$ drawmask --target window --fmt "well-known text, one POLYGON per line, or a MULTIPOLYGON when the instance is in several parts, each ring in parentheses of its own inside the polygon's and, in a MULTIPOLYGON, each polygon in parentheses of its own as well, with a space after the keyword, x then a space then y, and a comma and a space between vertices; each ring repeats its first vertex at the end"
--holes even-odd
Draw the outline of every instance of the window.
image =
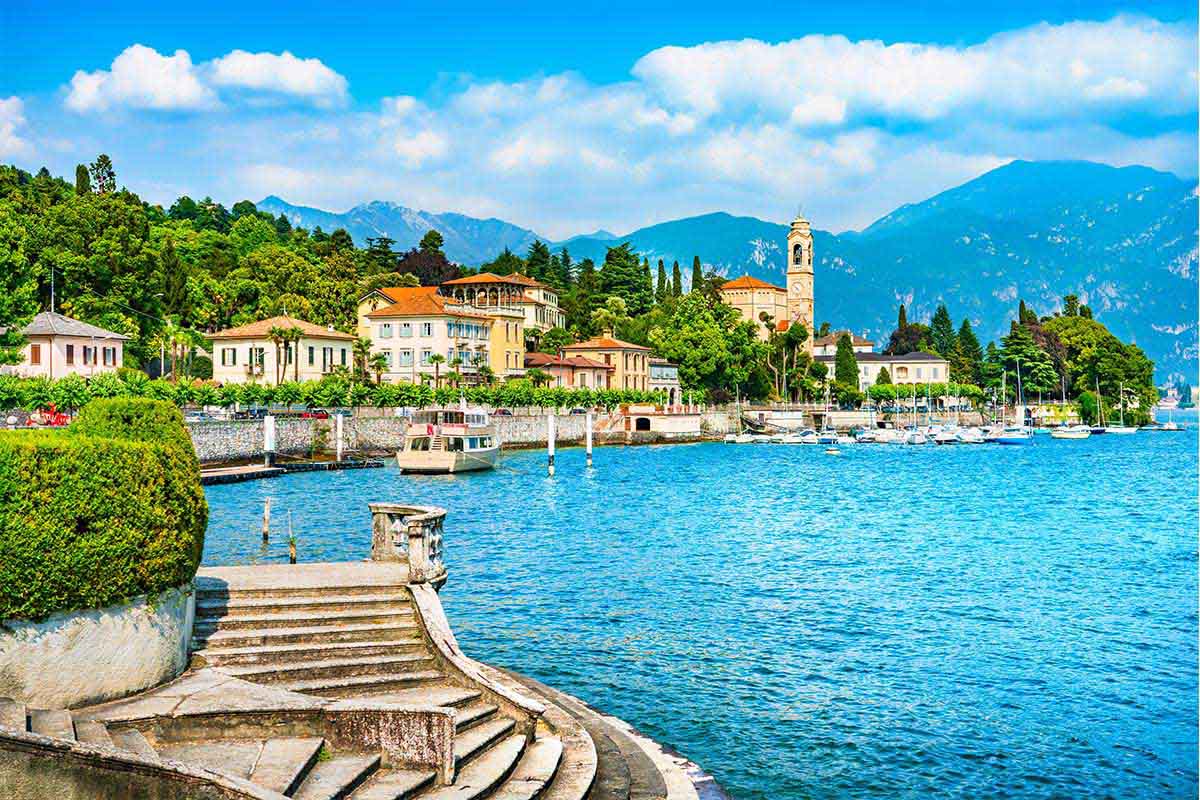
POLYGON ((588 384, 587 375, 586 373, 580 373, 579 378, 578 386, 586 388, 588 384))
POLYGON ((103 364, 106 366, 116 366, 116 359, 117 351, 115 347, 105 347, 103 350, 103 364))
POLYGON ((340 362, 341 366, 347 366, 347 350, 344 346, 340 353, 340 362))
POLYGON ((407 338, 412 336, 412 324, 406 322, 399 324, 398 336, 407 338))
POLYGON ((315 347, 309 345, 308 350, 308 366, 315 366, 315 347))
POLYGON ((393 366, 393 352, 390 350, 383 350, 379 352, 383 355, 386 364, 389 369, 393 366))
POLYGON ((919 379, 923 377, 923 372, 922 368, 918 367, 916 369, 916 377, 919 379))
MULTIPOLYGON (((399 366, 411 366, 413 363, 413 351, 410 349, 399 350, 399 366)), ((391 363, 389 359, 389 366, 391 363)))
POLYGON ((392 338, 392 324, 388 323, 384 323, 379 326, 379 338, 392 338))
POLYGON ((931 371, 931 377, 935 379, 939 378, 939 368, 933 367, 931 371))
POLYGON ((88 346, 83 346, 82 351, 83 359, 83 363, 87 365, 95 363, 95 348, 88 346))
POLYGON ((237 362, 235 348, 222 348, 221 353, 221 366, 236 366, 237 362))
POLYGON ((30 344, 30 365, 41 365, 41 348, 40 344, 30 344))
POLYGON ((421 323, 420 332, 421 337, 433 337, 433 322, 427 322, 425 323, 421 323))
POLYGON ((74 345, 70 344, 65 345, 65 349, 66 365, 74 365, 74 345))
POLYGON ((265 363, 265 347, 257 347, 255 348, 251 348, 251 362, 261 369, 265 363))
POLYGON ((334 362, 333 347, 322 347, 322 372, 328 372, 333 365, 334 362))
POLYGON ((421 349, 421 364, 427 366, 431 364, 432 350, 430 349, 421 349))

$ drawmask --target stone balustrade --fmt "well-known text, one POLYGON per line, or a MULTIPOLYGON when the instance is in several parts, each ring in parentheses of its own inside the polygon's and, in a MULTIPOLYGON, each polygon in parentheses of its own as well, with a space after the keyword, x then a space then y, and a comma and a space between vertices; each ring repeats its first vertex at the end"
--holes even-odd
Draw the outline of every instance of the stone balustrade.
POLYGON ((445 581, 446 573, 443 557, 443 526, 446 510, 430 506, 414 506, 390 503, 369 503, 372 516, 372 560, 406 562, 409 570, 409 583, 431 583, 439 586, 445 581))

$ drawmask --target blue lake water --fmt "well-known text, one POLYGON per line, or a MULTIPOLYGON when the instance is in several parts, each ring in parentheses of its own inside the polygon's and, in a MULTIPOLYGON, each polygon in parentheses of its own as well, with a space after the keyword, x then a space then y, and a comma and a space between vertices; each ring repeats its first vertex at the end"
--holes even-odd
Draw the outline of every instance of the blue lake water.
POLYGON ((271 496, 276 531, 293 524, 303 561, 364 558, 370 550, 368 501, 384 500, 445 506, 448 582, 441 595, 464 649, 481 660, 517 669, 617 715, 702 764, 735 798, 1058 797, 1197 797, 1197 440, 1194 426, 1184 433, 1096 437, 1080 442, 1039 439, 1033 448, 850 446, 837 458, 816 447, 712 444, 596 449, 596 470, 587 473, 582 449, 559 450, 557 478, 545 477, 544 452, 507 453, 496 472, 452 477, 404 477, 394 469, 298 474, 267 481, 211 487, 206 564, 286 560, 285 537, 260 550, 261 503, 271 496))

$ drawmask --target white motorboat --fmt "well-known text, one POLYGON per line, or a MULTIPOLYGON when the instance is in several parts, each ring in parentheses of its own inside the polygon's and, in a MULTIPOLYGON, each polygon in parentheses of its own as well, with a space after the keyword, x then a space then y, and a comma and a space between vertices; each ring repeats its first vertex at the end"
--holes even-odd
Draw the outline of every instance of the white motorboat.
POLYGON ((1075 425, 1069 426, 1065 425, 1051 430, 1050 437, 1057 439, 1068 439, 1070 440, 1090 438, 1092 433, 1090 427, 1083 425, 1075 425))
POLYGON ((953 445, 961 442, 956 432, 948 430, 940 430, 933 434, 933 441, 935 445, 953 445))
POLYGON ((846 434, 839 434, 837 438, 837 442, 839 445, 848 444, 853 444, 857 442, 856 438, 850 435, 846 434))
POLYGON ((960 429, 957 433, 960 444, 986 444, 983 432, 980 428, 974 427, 960 429))
POLYGON ((929 440, 925 433, 918 429, 914 429, 907 432, 904 438, 904 443, 908 445, 923 445, 928 444, 929 440))
POLYGON ((738 435, 733 433, 729 433, 724 436, 724 443, 730 444, 737 443, 738 435))
POLYGON ((763 444, 771 442, 771 436, 764 434, 751 434, 751 444, 763 444))
POLYGON ((500 441, 495 427, 491 425, 487 413, 481 410, 469 410, 463 406, 458 408, 430 409, 416 412, 409 423, 403 449, 396 454, 397 466, 405 473, 452 473, 493 469, 500 456, 500 441))
POLYGON ((855 437, 855 442, 867 444, 879 442, 879 438, 876 430, 868 428, 859 431, 855 437))
POLYGON ((838 435, 835 429, 829 428, 823 428, 818 437, 818 443, 825 445, 836 445, 838 442, 838 435))
POLYGON ((1116 425, 1118 426, 1109 425, 1105 427, 1104 431, 1106 434, 1131 435, 1138 432, 1138 428, 1133 426, 1116 425))
POLYGON ((818 435, 814 429, 805 429, 801 431, 788 434, 786 443, 793 444, 814 445, 818 443, 818 435))
POLYGON ((1027 445, 1033 443, 1033 436, 1032 429, 1024 426, 1006 426, 994 439, 995 442, 1005 445, 1027 445))
POLYGON ((735 438, 734 443, 739 444, 748 444, 753 443, 754 439, 753 434, 747 433, 740 433, 735 438))

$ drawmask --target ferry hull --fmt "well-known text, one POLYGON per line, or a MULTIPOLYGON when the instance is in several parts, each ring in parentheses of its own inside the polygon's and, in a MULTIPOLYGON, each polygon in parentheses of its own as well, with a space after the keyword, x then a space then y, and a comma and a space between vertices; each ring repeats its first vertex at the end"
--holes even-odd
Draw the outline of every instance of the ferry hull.
POLYGON ((485 450, 463 451, 401 451, 397 453, 396 459, 398 467, 405 473, 434 474, 444 474, 493 469, 498 461, 500 449, 498 447, 485 450))

